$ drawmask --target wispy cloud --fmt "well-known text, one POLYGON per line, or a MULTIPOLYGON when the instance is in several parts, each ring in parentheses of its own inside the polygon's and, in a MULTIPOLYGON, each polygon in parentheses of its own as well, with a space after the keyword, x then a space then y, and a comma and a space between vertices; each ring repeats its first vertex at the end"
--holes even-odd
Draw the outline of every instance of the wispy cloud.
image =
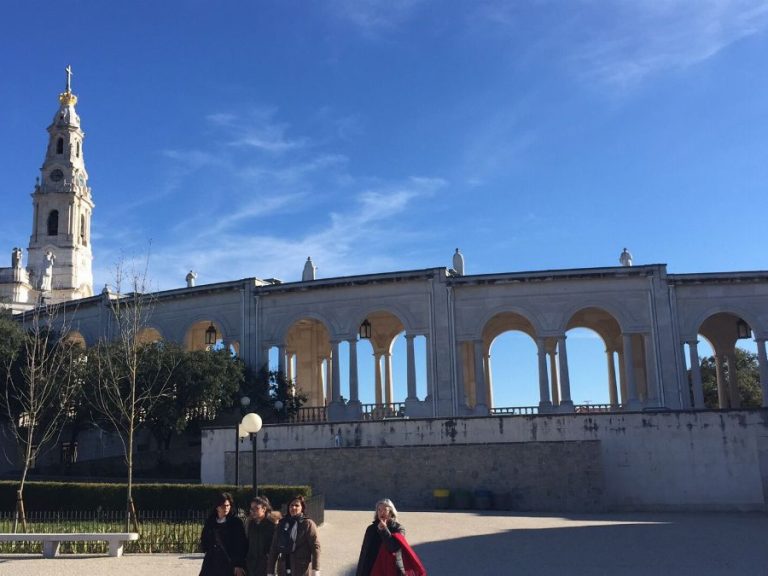
MULTIPOLYGON (((581 3, 593 23, 587 29, 590 35, 577 42, 571 62, 573 69, 587 79, 621 89, 631 88, 654 74, 670 70, 680 70, 705 61, 739 40, 764 31, 768 25, 768 4, 763 0, 673 0, 646 2, 594 2, 586 0, 581 3)), ((584 22, 580 19, 575 19, 575 23, 584 22)))
POLYGON ((334 0, 327 5, 337 18, 350 22, 363 34, 367 36, 377 36, 387 31, 394 29, 410 18, 427 0, 334 0))
POLYGON ((288 229, 289 234, 282 234, 280 228, 269 234, 269 227, 259 227, 260 232, 232 231, 215 233, 215 242, 208 232, 203 237, 183 238, 170 245, 166 244, 152 255, 152 275, 164 289, 182 285, 187 270, 193 268, 200 274, 200 282, 213 282, 245 277, 278 277, 287 281, 298 280, 306 257, 311 256, 318 267, 320 277, 329 277, 353 273, 357 274, 390 269, 401 259, 397 258, 397 247, 411 240, 414 232, 407 227, 396 219, 412 208, 415 202, 429 197, 447 183, 439 178, 414 178, 398 183, 366 188, 350 198, 345 209, 317 215, 315 227, 306 231, 288 229))

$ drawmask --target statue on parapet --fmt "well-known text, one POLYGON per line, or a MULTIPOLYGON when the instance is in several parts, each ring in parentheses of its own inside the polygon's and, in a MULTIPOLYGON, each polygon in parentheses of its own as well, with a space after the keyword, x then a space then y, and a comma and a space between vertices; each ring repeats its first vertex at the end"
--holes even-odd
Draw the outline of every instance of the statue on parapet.
POLYGON ((43 261, 43 268, 40 280, 39 287, 40 291, 45 292, 51 291, 52 287, 53 268, 56 257, 50 250, 46 252, 43 261))
POLYGON ((625 246, 619 258, 620 264, 625 267, 629 267, 632 266, 632 256, 625 246))
POLYGON ((22 249, 18 247, 14 247, 12 251, 12 268, 17 269, 22 268, 22 249))
POLYGON ((464 258, 459 249, 460 248, 456 248, 456 250, 453 256, 453 268, 458 275, 464 275, 464 258))
POLYGON ((192 270, 190 270, 186 277, 185 277, 188 289, 189 288, 194 287, 196 284, 196 280, 198 276, 197 273, 192 270))
POLYGON ((310 257, 308 257, 303 269, 302 277, 302 281, 312 281, 316 279, 316 272, 317 268, 314 265, 310 257))

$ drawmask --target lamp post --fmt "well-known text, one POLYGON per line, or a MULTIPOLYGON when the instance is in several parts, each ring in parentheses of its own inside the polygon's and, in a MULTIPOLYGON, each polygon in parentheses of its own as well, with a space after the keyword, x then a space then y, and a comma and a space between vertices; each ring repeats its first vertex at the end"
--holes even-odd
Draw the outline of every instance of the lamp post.
MULTIPOLYGON (((241 423, 238 422, 235 427, 236 436, 235 455, 235 484, 238 488, 240 484, 239 479, 239 447, 241 439, 247 437, 248 433, 243 431, 241 423)), ((247 396, 243 396, 240 401, 241 407, 241 413, 245 412, 250 403, 250 398, 247 396)))
POLYGON ((276 400, 274 403, 274 407, 277 413, 277 420, 279 424, 281 421, 281 415, 284 404, 281 400, 276 400))
POLYGON ((257 434, 260 430, 262 426, 262 419, 258 414, 251 412, 244 416, 240 425, 243 431, 251 435, 252 447, 252 458, 253 462, 252 467, 253 474, 252 487, 254 495, 258 495, 257 454, 257 434))

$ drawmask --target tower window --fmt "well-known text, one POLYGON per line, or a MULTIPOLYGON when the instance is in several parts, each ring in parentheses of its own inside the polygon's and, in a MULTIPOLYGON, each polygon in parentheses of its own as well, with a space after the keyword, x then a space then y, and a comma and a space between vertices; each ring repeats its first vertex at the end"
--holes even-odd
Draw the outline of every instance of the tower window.
POLYGON ((59 137, 57 141, 56 149, 56 153, 59 154, 63 154, 64 142, 63 138, 59 137))
POLYGON ((58 234, 59 214, 58 210, 52 210, 49 214, 47 222, 47 232, 48 236, 57 236, 58 234))
POLYGON ((80 219, 80 236, 81 244, 85 246, 87 245, 86 223, 85 216, 81 214, 80 219))
POLYGON ((81 152, 81 145, 80 141, 77 141, 76 154, 79 159, 81 152))

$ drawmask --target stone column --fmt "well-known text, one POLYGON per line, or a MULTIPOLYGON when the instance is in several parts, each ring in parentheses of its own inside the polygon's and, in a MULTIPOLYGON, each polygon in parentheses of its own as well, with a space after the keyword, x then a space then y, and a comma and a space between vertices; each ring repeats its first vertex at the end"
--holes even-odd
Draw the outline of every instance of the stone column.
POLYGON ((555 350, 549 351, 550 371, 550 381, 552 401, 553 406, 558 406, 560 402, 557 363, 557 355, 555 350))
POLYGON ((350 403, 354 402, 359 403, 359 381, 358 368, 357 345, 357 338, 348 339, 349 349, 349 385, 350 403))
POLYGON ((702 409, 705 407, 704 402, 703 390, 697 345, 698 341, 696 339, 688 341, 689 349, 689 359, 691 366, 691 372, 693 392, 694 402, 694 409, 702 409))
POLYGON ((385 403, 388 405, 393 402, 393 385, 392 362, 392 357, 390 352, 386 352, 384 355, 384 359, 385 393, 385 403))
POLYGON ((489 408, 494 406, 493 399, 493 394, 492 375, 490 357, 490 352, 483 354, 484 368, 485 377, 486 385, 486 396, 489 408))
POLYGON ((415 359, 414 336, 409 334, 405 335, 406 342, 407 364, 407 396, 406 400, 418 400, 416 389, 416 376, 415 359))
POLYGON ((566 337, 565 334, 557 337, 558 341, 559 364, 560 374, 560 385, 561 395, 560 406, 564 407, 565 411, 569 411, 573 410, 573 403, 571 398, 566 345, 566 337))
POLYGON ((282 345, 278 345, 278 371, 285 375, 286 373, 286 348, 284 344, 280 344, 282 345))
POLYGON ((329 364, 331 367, 332 397, 332 402, 339 402, 341 397, 340 386, 340 378, 339 361, 340 353, 339 348, 340 340, 332 340, 331 343, 332 348, 331 357, 329 364))
POLYGON ((759 366, 760 382, 762 390, 762 408, 768 408, 768 356, 766 352, 766 338, 755 338, 757 349, 759 366))
POLYGON ((721 354, 715 353, 714 357, 715 361, 716 375, 718 402, 718 406, 720 409, 724 409, 728 408, 728 399, 726 385, 723 376, 723 357, 721 354))
POLYGON ((547 354, 545 346, 546 342, 545 338, 536 338, 538 361, 538 371, 540 395, 539 408, 539 412, 546 412, 550 410, 552 406, 549 394, 549 384, 547 372, 547 354))
POLYGON ((740 409, 740 396, 738 388, 737 373, 737 360, 735 350, 725 355, 728 363, 728 378, 729 400, 729 407, 735 409, 740 409))
POLYGON ((332 364, 331 357, 326 357, 322 360, 324 360, 326 365, 325 384, 326 388, 325 395, 327 404, 333 401, 333 388, 332 384, 333 380, 333 372, 334 372, 332 364))
POLYGON ((637 393, 637 386, 634 371, 634 360, 632 342, 632 334, 622 333, 624 358, 624 368, 626 377, 627 389, 627 408, 630 410, 636 410, 640 408, 640 402, 637 393))
POLYGON ((382 373, 381 366, 382 354, 374 351, 375 365, 375 403, 380 406, 383 402, 382 385, 382 373))
POLYGON ((293 370, 293 359, 296 355, 292 352, 287 352, 286 371, 285 375, 287 379, 292 380, 294 379, 293 370))
POLYGON ((488 408, 486 396, 485 378, 483 372, 483 340, 475 340, 473 344, 475 375, 475 410, 480 413, 487 412, 488 408))
POLYGON ((616 408, 619 406, 616 374, 614 356, 614 351, 606 348, 606 353, 608 366, 609 388, 609 402, 612 408, 616 408))

